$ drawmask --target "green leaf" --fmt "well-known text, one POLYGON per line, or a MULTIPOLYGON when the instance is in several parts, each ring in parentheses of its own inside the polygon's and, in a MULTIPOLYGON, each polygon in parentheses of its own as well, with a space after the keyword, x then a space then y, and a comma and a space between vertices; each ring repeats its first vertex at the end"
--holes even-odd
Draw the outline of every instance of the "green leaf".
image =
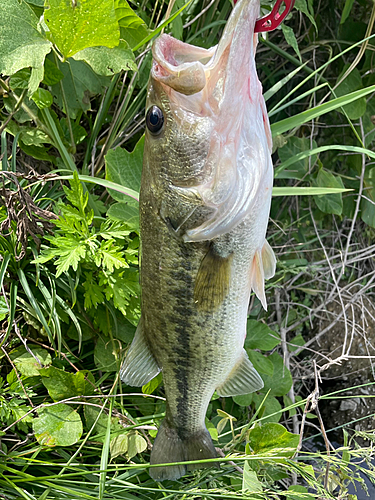
POLYGON ((139 317, 139 301, 140 291, 138 270, 134 268, 126 268, 122 270, 117 270, 113 273, 111 275, 108 282, 115 307, 119 309, 133 325, 135 317, 139 317))
POLYGON ((111 48, 117 46, 120 40, 120 32, 114 8, 113 0, 81 0, 77 3, 69 0, 47 0, 44 15, 45 22, 50 30, 55 43, 65 58, 71 57, 79 51, 89 47, 102 46, 111 48))
POLYGON ((263 373, 267 375, 272 376, 273 375, 274 367, 273 362, 257 351, 249 350, 248 351, 247 350, 248 354, 250 360, 253 364, 255 368, 259 373, 263 373))
POLYGON ((51 86, 51 90, 56 99, 58 105, 65 113, 69 113, 70 118, 75 119, 80 111, 86 112, 91 108, 90 101, 91 96, 101 93, 104 87, 110 83, 108 77, 97 75, 89 65, 82 61, 77 61, 74 59, 69 59, 69 61, 60 64, 60 69, 64 77, 61 81, 51 86), (65 106, 61 86, 62 84, 69 110, 65 110, 65 106))
MULTIPOLYGON (((336 194, 329 194, 321 196, 314 196, 314 200, 316 204, 321 211, 325 213, 340 215, 342 214, 343 205, 342 196, 341 192, 336 194)), ((343 182, 340 177, 334 175, 330 172, 322 168, 319 171, 314 184, 319 187, 340 188, 344 188, 343 182)))
POLYGON ((354 3, 354 0, 346 0, 345 3, 342 14, 340 22, 340 24, 344 24, 347 19, 348 18, 351 11, 352 7, 354 3))
POLYGON ((48 57, 45 59, 44 66, 44 77, 42 83, 46 85, 51 86, 56 84, 63 79, 64 75, 58 68, 54 62, 52 62, 48 57))
POLYGON ((10 78, 9 85, 12 90, 22 89, 23 90, 28 88, 28 85, 31 74, 31 69, 29 68, 25 68, 18 71, 10 78))
POLYGON ((163 380, 162 373, 160 372, 157 376, 152 379, 146 384, 142 386, 142 393, 147 394, 151 394, 162 384, 163 380))
POLYGON ((234 402, 240 406, 247 407, 248 405, 249 407, 252 402, 253 398, 253 393, 249 393, 251 394, 234 396, 232 398, 234 402))
POLYGON ((34 356, 28 352, 24 346, 22 346, 10 352, 10 357, 13 362, 18 370, 20 371, 23 376, 27 377, 40 376, 40 371, 43 367, 52 364, 52 359, 49 353, 44 349, 40 347, 34 347, 30 349, 34 355, 34 356), (35 358, 39 359, 39 364, 38 362, 35 358))
POLYGON ((295 8, 307 16, 310 22, 314 25, 316 32, 318 32, 318 30, 314 17, 311 12, 310 12, 305 0, 296 0, 295 4, 295 8))
MULTIPOLYGON (((272 396, 268 396, 262 405, 259 417, 262 418, 262 422, 277 422, 281 419, 282 415, 282 406, 276 398, 272 396)), ((264 394, 254 394, 253 398, 253 402, 256 410, 260 407, 264 399, 264 394)))
POLYGON ((206 417, 205 420, 205 424, 207 429, 210 434, 211 438, 215 441, 218 441, 218 431, 213 423, 206 417))
POLYGON ((93 273, 87 272, 85 273, 86 279, 82 284, 85 291, 84 294, 84 307, 86 310, 92 307, 96 308, 98 304, 104 303, 104 296, 102 288, 96 281, 93 277, 93 273))
MULTIPOLYGON (((81 241, 74 238, 70 238, 60 238, 61 246, 60 250, 56 248, 54 255, 61 255, 55 262, 56 268, 56 279, 63 273, 69 270, 71 266, 75 272, 77 270, 79 262, 85 258, 87 249, 85 243, 81 241)), ((38 259, 38 262, 43 262, 43 255, 42 258, 38 259)))
POLYGON ((52 45, 40 32, 38 28, 38 19, 29 5, 24 0, 1 0, 0 5, 0 73, 7 75, 12 75, 21 69, 31 67, 31 76, 28 85, 29 95, 32 95, 37 89, 43 77, 43 65, 46 54, 50 52, 52 45))
POLYGON ((34 102, 35 102, 39 109, 42 109, 46 107, 50 107, 53 103, 53 98, 50 92, 49 91, 42 88, 38 88, 36 92, 31 97, 34 102))
POLYGON ((225 427, 228 422, 235 422, 237 419, 233 416, 223 410, 219 409, 216 409, 217 413, 220 418, 221 416, 221 420, 217 423, 217 428, 218 434, 221 434, 225 427))
MULTIPOLYGON (((117 148, 109 151, 105 158, 106 166, 106 179, 138 192, 140 190, 142 166, 143 162, 144 136, 142 136, 131 153, 122 148, 117 148)), ((110 189, 109 191, 112 197, 117 201, 122 202, 127 201, 128 198, 124 195, 110 189)))
POLYGON ((17 122, 11 121, 7 126, 6 130, 15 136, 18 134, 19 140, 22 141, 24 145, 29 146, 43 146, 47 143, 51 143, 51 138, 41 130, 30 126, 20 126, 17 122))
POLYGON ((274 455, 286 457, 292 457, 299 443, 299 435, 288 432, 285 427, 277 423, 264 423, 266 424, 258 425, 249 431, 249 443, 255 454, 266 454, 270 456, 274 455), (285 450, 285 448, 292 448, 292 450, 285 450))
POLYGON ((370 226, 375 228, 375 166, 366 172, 364 181, 365 193, 366 198, 362 198, 361 203, 361 218, 364 222, 370 226))
POLYGON ((19 141, 19 145, 22 150, 23 151, 28 155, 36 159, 50 162, 55 165, 56 163, 56 157, 52 156, 47 153, 48 149, 46 146, 41 146, 27 145, 20 140, 19 141))
MULTIPOLYGON (((335 92, 336 96, 339 97, 344 96, 354 91, 362 89, 363 87, 361 75, 358 69, 354 68, 344 80, 336 87, 335 92)), ((357 120, 365 114, 366 110, 366 98, 364 97, 353 102, 343 107, 343 109, 351 120, 357 120)), ((337 78, 337 82, 339 82, 344 74, 346 72, 350 65, 346 64, 340 74, 337 78)))
POLYGON ((276 351, 267 358, 273 363, 274 367, 274 371, 272 376, 261 374, 261 376, 264 382, 264 387, 262 390, 264 393, 270 390, 270 396, 274 396, 278 397, 288 393, 292 385, 292 378, 289 370, 284 365, 282 358, 276 351))
POLYGON ((73 56, 75 60, 83 60, 91 66, 95 73, 106 76, 112 76, 123 70, 127 71, 129 70, 134 71, 138 70, 133 52, 128 47, 128 45, 125 41, 121 40, 119 46, 115 47, 111 49, 106 47, 92 47, 81 50, 73 56))
POLYGON ((133 204, 129 203, 114 203, 109 209, 107 213, 108 217, 114 220, 120 221, 125 223, 129 226, 134 230, 139 232, 139 212, 138 203, 133 204))
POLYGON ((65 404, 60 404, 49 407, 42 408, 38 410, 39 418, 34 419, 32 424, 35 436, 39 444, 50 447, 61 446, 66 447, 71 446, 79 440, 83 431, 82 421, 78 413, 69 406, 65 404))
POLYGON ((273 349, 280 343, 280 339, 279 334, 269 328, 266 324, 253 320, 249 319, 247 322, 247 333, 245 341, 245 347, 247 350, 258 349, 265 351, 269 351, 273 349))
MULTIPOLYGON (((73 138, 76 145, 80 144, 86 138, 87 134, 86 130, 76 121, 71 124, 71 129, 73 134, 73 138)), ((72 121, 67 117, 62 117, 59 121, 61 132, 61 138, 64 139, 66 144, 69 145, 71 139, 68 121, 72 121)), ((94 199, 97 205, 97 200, 95 199, 95 195, 92 195, 94 199)))
POLYGON ((116 269, 124 268, 129 267, 125 259, 124 260, 122 249, 118 246, 114 244, 114 240, 101 241, 100 249, 97 250, 97 254, 101 262, 98 267, 100 266, 111 273, 116 269))
POLYGON ((110 450, 111 458, 113 459, 119 456, 120 455, 124 455, 127 453, 128 449, 129 442, 128 439, 128 434, 127 432, 115 436, 110 442, 110 450))
POLYGON ((42 382, 47 389, 51 398, 55 401, 59 401, 73 397, 93 394, 95 388, 93 375, 87 370, 78 371, 74 374, 57 368, 52 365, 48 368, 41 369, 39 373, 42 377, 42 382))
POLYGON ((297 350, 299 348, 296 346, 303 346, 305 343, 305 341, 302 335, 300 334, 299 334, 290 340, 290 344, 288 344, 288 348, 290 352, 293 352, 297 350), (294 345, 291 345, 292 344, 294 345))
POLYGON ((262 484, 259 480, 255 471, 249 467, 249 461, 245 461, 244 465, 243 474, 242 491, 255 492, 262 492, 263 488, 262 484))
MULTIPOLYGON (((180 40, 182 39, 183 31, 183 24, 181 15, 178 15, 171 23, 171 30, 172 34, 176 39, 180 40)), ((184 4, 184 0, 176 0, 172 8, 171 14, 173 14, 179 10, 184 4)))
POLYGON ((87 205, 88 199, 88 193, 84 193, 82 184, 79 180, 78 173, 74 171, 73 178, 70 182, 70 189, 66 186, 64 186, 64 191, 67 198, 70 203, 75 207, 83 214, 84 211, 87 205))
POLYGON ((293 49, 297 55, 302 64, 302 60, 298 45, 298 43, 293 30, 291 27, 283 23, 282 22, 281 27, 282 31, 284 35, 286 41, 293 49))
POLYGON ((136 15, 136 14, 131 8, 126 0, 115 0, 114 2, 115 12, 120 28, 121 37, 129 44, 130 48, 133 48, 141 42, 148 36, 149 32, 146 25, 142 19, 136 15))
MULTIPOLYGON (((0 321, 3 321, 9 313, 9 309, 8 308, 4 297, 2 296, 0 296, 0 321)), ((1 289, 1 285, 0 287, 1 289)))
POLYGON ((94 350, 94 358, 95 364, 100 371, 107 372, 113 372, 119 369, 120 362, 122 354, 121 353, 121 343, 116 340, 112 340, 108 338, 99 337, 94 350))
POLYGON ((286 500, 313 500, 313 496, 310 494, 308 494, 308 490, 306 487, 299 485, 292 485, 288 488, 287 493, 286 500), (302 494, 306 492, 306 495, 302 494))
MULTIPOLYGON (((33 121, 28 113, 21 107, 19 110, 14 113, 17 102, 14 96, 10 94, 3 94, 3 100, 5 108, 10 114, 14 112, 13 118, 20 124, 33 121)), ((31 112, 36 116, 38 112, 38 108, 33 101, 26 97, 23 101, 23 104, 27 106, 31 112)), ((11 134, 16 135, 14 131, 17 127, 18 124, 13 122, 13 120, 7 124, 7 130, 9 130, 11 134)), ((15 90, 14 94, 19 98, 20 96, 20 92, 15 90)))
MULTIPOLYGON (((278 149, 278 154, 280 159, 283 164, 305 151, 311 151, 311 147, 316 148, 316 142, 314 141, 310 144, 310 139, 304 137, 302 138, 293 136, 287 139, 287 143, 282 147, 278 149)), ((277 173, 277 178, 296 179, 301 179, 308 173, 310 161, 312 167, 314 166, 317 156, 315 155, 306 154, 305 158, 293 162, 293 167, 288 169, 283 166, 282 171, 278 166, 277 173)))
MULTIPOLYGON (((289 396, 285 395, 284 394, 283 399, 284 409, 293 405, 293 402, 289 396)), ((297 413, 296 408, 291 408, 287 411, 289 412, 289 417, 291 417, 297 413)), ((297 398, 296 401, 297 403, 297 398)))
MULTIPOLYGON (((94 426, 93 432, 97 441, 103 442, 106 432, 108 424, 108 415, 104 412, 100 413, 100 408, 92 406, 85 405, 84 410, 84 414, 86 422, 86 428, 90 429, 94 426)), ((111 417, 110 428, 111 434, 120 435, 124 431, 123 427, 119 422, 118 417, 111 417)), ((94 399, 90 401, 95 404, 98 404, 102 403, 98 400, 94 399)))
POLYGON ((145 439, 140 435, 137 433, 129 433, 128 438, 128 448, 127 453, 129 460, 138 454, 141 453, 147 449, 147 443, 145 439))

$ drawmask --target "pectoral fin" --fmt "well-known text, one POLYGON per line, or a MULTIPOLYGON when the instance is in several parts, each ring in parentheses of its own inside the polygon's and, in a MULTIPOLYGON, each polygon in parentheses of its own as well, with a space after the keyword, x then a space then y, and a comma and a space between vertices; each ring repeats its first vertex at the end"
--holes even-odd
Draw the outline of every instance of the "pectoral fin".
POLYGON ((248 394, 256 391, 262 388, 264 385, 263 381, 258 373, 250 361, 245 350, 243 350, 243 355, 233 369, 224 383, 217 387, 216 391, 219 395, 224 397, 248 394))
POLYGON ((261 302, 264 309, 267 310, 267 303, 265 293, 265 286, 264 281, 274 276, 276 265, 276 259, 273 251, 266 240, 261 250, 257 250, 254 256, 250 272, 250 281, 252 289, 261 302))
POLYGON ((145 340, 141 320, 136 331, 135 336, 120 370, 120 376, 122 381, 126 384, 132 386, 143 386, 158 374, 161 370, 149 348, 145 340))
POLYGON ((206 255, 202 261, 196 277, 194 293, 194 299, 199 310, 212 312, 217 309, 223 301, 228 293, 231 273, 231 268, 232 254, 227 257, 221 257, 214 249, 212 244, 206 255))

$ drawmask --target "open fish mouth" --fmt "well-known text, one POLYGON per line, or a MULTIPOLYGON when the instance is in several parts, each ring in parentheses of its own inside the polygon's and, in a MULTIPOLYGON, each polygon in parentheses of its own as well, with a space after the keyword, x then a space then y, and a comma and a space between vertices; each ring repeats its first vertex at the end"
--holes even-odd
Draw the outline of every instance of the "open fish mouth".
POLYGON ((153 48, 154 63, 152 69, 152 77, 166 85, 177 92, 187 95, 195 94, 203 90, 209 82, 212 91, 223 77, 228 87, 228 80, 234 80, 239 84, 238 77, 240 72, 242 81, 246 77, 246 73, 254 55, 257 42, 257 36, 254 32, 254 27, 259 13, 260 5, 259 0, 240 0, 234 8, 228 21, 219 44, 209 49, 198 47, 179 41, 168 35, 164 34, 155 41, 153 48))

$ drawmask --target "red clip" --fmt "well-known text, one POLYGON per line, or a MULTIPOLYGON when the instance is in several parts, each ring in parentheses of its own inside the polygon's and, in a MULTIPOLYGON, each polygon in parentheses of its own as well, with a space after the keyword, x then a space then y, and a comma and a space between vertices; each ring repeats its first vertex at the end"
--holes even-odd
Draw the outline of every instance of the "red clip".
POLYGON ((266 32, 275 30, 283 21, 288 14, 294 6, 295 0, 277 0, 270 14, 264 17, 257 20, 255 24, 254 32, 266 32), (282 4, 286 4, 284 9, 280 14, 279 11, 282 4))

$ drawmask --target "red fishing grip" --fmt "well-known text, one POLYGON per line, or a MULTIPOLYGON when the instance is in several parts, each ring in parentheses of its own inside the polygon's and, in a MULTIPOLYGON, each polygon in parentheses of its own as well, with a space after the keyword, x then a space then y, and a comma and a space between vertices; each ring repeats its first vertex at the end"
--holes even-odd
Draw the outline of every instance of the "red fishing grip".
MULTIPOLYGON (((263 32, 272 31, 276 29, 280 25, 291 10, 294 6, 295 0, 277 0, 272 10, 268 15, 261 18, 256 21, 255 26, 254 32, 263 32), (280 7, 285 4, 284 10, 280 13, 280 7)), ((235 4, 238 0, 233 0, 235 4)))

